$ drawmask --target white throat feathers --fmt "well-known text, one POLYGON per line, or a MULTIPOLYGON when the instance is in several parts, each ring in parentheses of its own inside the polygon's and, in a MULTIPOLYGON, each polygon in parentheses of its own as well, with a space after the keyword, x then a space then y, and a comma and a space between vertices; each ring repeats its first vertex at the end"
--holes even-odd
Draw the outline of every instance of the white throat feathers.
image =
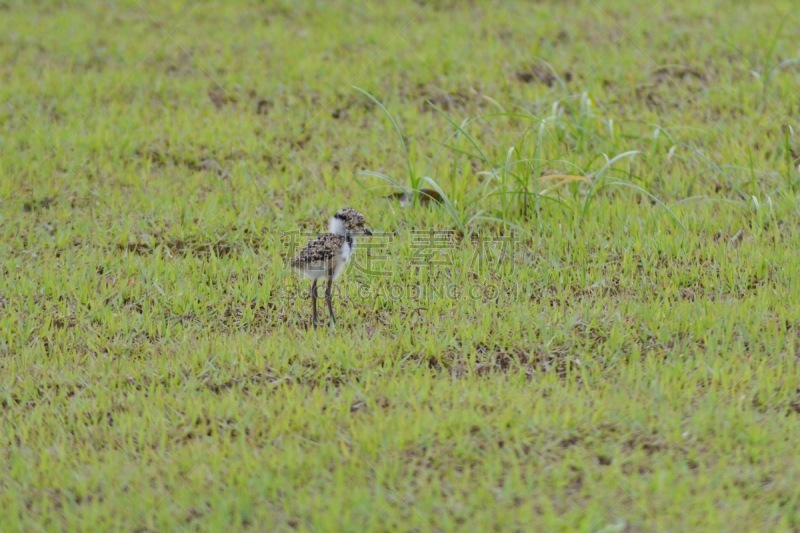
POLYGON ((333 216, 329 221, 329 233, 344 236, 346 235, 345 221, 333 216))
POLYGON ((343 251, 343 257, 345 261, 348 261, 355 247, 355 239, 346 229, 345 222, 339 218, 333 216, 329 221, 329 233, 344 236, 346 239, 343 251))

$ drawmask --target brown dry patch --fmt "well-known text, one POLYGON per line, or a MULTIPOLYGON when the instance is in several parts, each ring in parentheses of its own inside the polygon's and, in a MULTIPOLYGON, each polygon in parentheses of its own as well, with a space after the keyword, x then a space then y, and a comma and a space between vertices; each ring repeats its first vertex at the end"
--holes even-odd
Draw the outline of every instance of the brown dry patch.
POLYGON ((788 412, 789 414, 793 414, 800 415, 800 390, 798 390, 797 398, 790 403, 789 405, 788 412))
POLYGON ((170 253, 185 256, 189 255, 203 257, 214 255, 218 257, 225 257, 235 252, 240 251, 240 245, 223 241, 215 242, 199 242, 179 239, 175 239, 170 241, 158 244, 150 244, 145 242, 135 241, 117 244, 116 248, 121 251, 125 251, 140 255, 150 255, 160 248, 167 249, 170 253))
POLYGON ((149 255, 157 251, 162 250, 171 255, 207 257, 213 255, 224 257, 242 252, 247 249, 254 251, 260 250, 263 245, 263 239, 248 228, 239 231, 230 226, 213 237, 200 235, 192 236, 183 239, 166 237, 166 230, 152 233, 147 240, 131 236, 126 242, 119 242, 114 246, 117 250, 129 252, 139 255, 149 255), (230 234, 233 238, 227 238, 230 234))
POLYGON ((268 115, 269 111, 274 105, 270 99, 261 98, 257 100, 256 107, 256 114, 261 115, 268 115))
POLYGON ((567 83, 571 81, 573 77, 571 71, 567 70, 560 76, 550 68, 544 65, 537 64, 529 67, 518 70, 515 74, 517 81, 528 84, 533 83, 539 83, 551 87, 557 83, 560 78, 563 82, 567 83))
POLYGON ((650 456, 668 449, 668 447, 659 436, 655 433, 650 434, 646 433, 634 433, 623 445, 623 449, 629 453, 640 449, 650 456))
POLYGON ((220 332, 226 332, 239 331, 245 329, 250 330, 265 326, 272 326, 277 322, 286 323, 290 320, 286 314, 285 309, 279 308, 277 304, 271 301, 264 304, 252 301, 250 302, 243 302, 229 303, 221 316, 221 321, 214 329, 220 332), (253 319, 245 324, 243 321, 245 310, 253 311, 253 319))
POLYGON ((211 505, 207 500, 202 507, 190 507, 186 512, 184 519, 185 523, 190 523, 199 520, 211 511, 211 505))
POLYGON ((197 172, 212 172, 222 177, 228 177, 229 173, 224 165, 229 162, 240 160, 246 157, 245 153, 237 151, 231 152, 227 154, 214 156, 208 155, 208 148, 201 146, 183 151, 171 150, 168 141, 161 146, 149 146, 137 149, 134 154, 139 158, 148 160, 158 168, 181 167, 197 172))
MULTIPOLYGON (((231 418, 221 419, 212 419, 205 415, 196 418, 193 423, 185 424, 175 429, 176 434, 173 438, 173 442, 184 444, 195 439, 206 437, 213 438, 217 438, 221 437, 233 439, 239 436, 241 432, 238 421, 231 418)), ((251 430, 246 425, 243 429, 245 435, 249 435, 251 430)))
POLYGON ((219 86, 216 86, 209 89, 207 93, 209 98, 214 106, 218 109, 220 109, 230 104, 234 104, 237 102, 237 98, 219 86))
POLYGON ((487 103, 481 96, 479 92, 474 88, 462 89, 455 91, 447 91, 433 85, 420 86, 409 96, 421 99, 420 108, 421 111, 435 113, 435 107, 443 111, 449 111, 466 109, 471 108, 478 108, 483 106, 487 103))
POLYGON ((377 105, 372 100, 361 94, 345 94, 337 93, 333 111, 331 113, 331 117, 336 120, 344 120, 350 118, 351 112, 358 111, 363 111, 370 112, 374 110, 377 105))
POLYGON ((251 372, 224 380, 217 380, 210 377, 203 381, 206 388, 215 394, 219 394, 232 389, 243 392, 248 392, 252 389, 262 389, 266 386, 286 382, 286 378, 278 376, 270 368, 262 371, 257 371, 251 372))
MULTIPOLYGON (((444 201, 442 196, 438 191, 431 189, 424 188, 417 191, 417 197, 420 204, 425 205, 440 204, 444 201)), ((403 206, 409 205, 411 203, 413 192, 398 191, 385 196, 385 198, 391 198, 395 199, 403 206)))
MULTIPOLYGON (((570 356, 567 349, 552 348, 545 350, 534 347, 527 348, 519 347, 503 347, 496 344, 491 346, 480 343, 474 347, 477 353, 474 373, 479 376, 486 376, 511 372, 523 372, 529 377, 538 372, 554 372, 561 377, 565 377, 568 371, 576 365, 577 361, 570 356)), ((439 357, 428 357, 424 360, 433 371, 448 372, 455 377, 462 377, 467 375, 469 370, 468 357, 465 353, 467 348, 451 348, 442 353, 439 357)))
POLYGON ((696 82, 704 85, 711 81, 711 75, 707 72, 697 68, 679 65, 665 65, 654 69, 650 76, 656 84, 671 84, 688 83, 696 82))
POLYGON ((43 197, 29 200, 23 203, 23 211, 27 213, 33 212, 37 212, 48 209, 50 207, 56 202, 56 197, 52 196, 45 196, 43 197))
POLYGON ((645 86, 636 86, 635 93, 635 97, 639 102, 644 104, 649 110, 663 112, 669 107, 668 103, 658 90, 651 86, 645 86))

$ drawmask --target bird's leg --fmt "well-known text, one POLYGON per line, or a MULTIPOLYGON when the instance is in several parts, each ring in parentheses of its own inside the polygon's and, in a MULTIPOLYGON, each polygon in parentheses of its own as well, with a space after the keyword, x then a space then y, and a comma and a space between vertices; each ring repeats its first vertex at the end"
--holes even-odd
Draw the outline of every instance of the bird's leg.
POLYGON ((332 295, 333 273, 332 269, 329 273, 328 283, 326 290, 326 295, 325 295, 328 308, 330 316, 331 325, 335 325, 335 318, 334 313, 332 307, 332 295))
POLYGON ((316 328, 318 322, 317 311, 317 281, 315 278, 312 283, 311 290, 311 296, 313 315, 313 324, 316 328))

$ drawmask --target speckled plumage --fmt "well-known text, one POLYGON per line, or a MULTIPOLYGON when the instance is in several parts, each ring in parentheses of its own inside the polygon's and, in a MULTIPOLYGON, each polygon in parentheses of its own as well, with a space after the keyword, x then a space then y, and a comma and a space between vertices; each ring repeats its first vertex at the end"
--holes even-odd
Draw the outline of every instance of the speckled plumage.
POLYGON ((345 241, 345 237, 340 235, 328 234, 316 238, 300 251, 292 262, 292 266, 296 268, 301 268, 305 265, 310 263, 331 260, 341 248, 345 241))
POLYGON ((365 219, 364 215, 352 208, 342 208, 333 217, 346 222, 346 229, 355 231, 356 230, 363 229, 365 225, 365 219))
POLYGON ((332 305, 332 283, 341 273, 352 255, 355 244, 354 236, 367 235, 372 235, 371 231, 365 226, 365 216, 350 207, 338 211, 329 221, 329 234, 321 236, 313 240, 301 250, 290 263, 293 268, 299 271, 312 280, 311 293, 313 316, 313 323, 317 325, 317 282, 321 279, 328 279, 325 297, 332 323, 335 321, 332 305))
POLYGON ((352 249, 352 241, 348 244, 348 237, 334 234, 327 234, 312 240, 307 246, 303 248, 291 262, 291 266, 312 279, 316 279, 332 277, 336 278, 341 273, 342 267, 348 260, 352 249))

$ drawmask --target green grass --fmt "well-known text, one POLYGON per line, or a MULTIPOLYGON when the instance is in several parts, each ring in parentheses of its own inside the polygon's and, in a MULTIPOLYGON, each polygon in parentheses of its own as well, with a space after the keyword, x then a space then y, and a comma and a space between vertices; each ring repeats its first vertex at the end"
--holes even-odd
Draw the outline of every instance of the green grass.
POLYGON ((796 531, 800 526, 797 445, 800 423, 800 142, 798 15, 793 2, 402 2, 73 2, 0 0, 0 509, 0 530, 269 530, 796 531), (309 329, 308 284, 287 269, 287 256, 342 206, 355 206, 382 235, 368 244, 337 286, 337 328, 309 329), (384 196, 397 189, 439 188, 445 205, 403 207, 384 196))

